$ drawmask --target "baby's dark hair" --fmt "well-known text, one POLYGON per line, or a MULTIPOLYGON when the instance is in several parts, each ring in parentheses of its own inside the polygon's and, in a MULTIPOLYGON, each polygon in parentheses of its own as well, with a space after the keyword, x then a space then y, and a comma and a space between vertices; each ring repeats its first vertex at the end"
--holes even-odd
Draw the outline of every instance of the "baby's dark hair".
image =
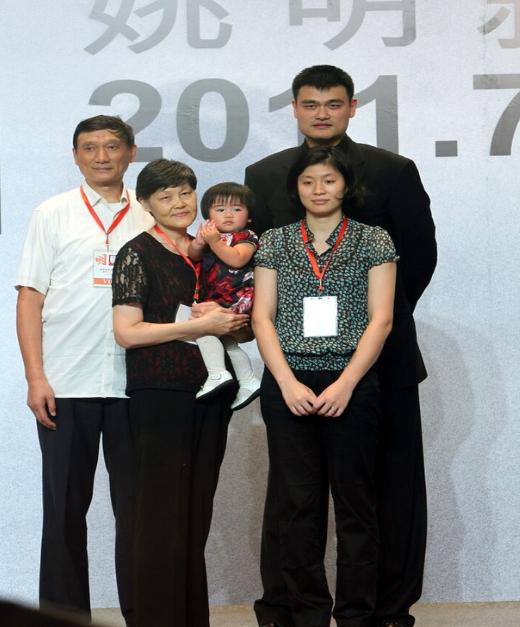
POLYGON ((223 182, 208 188, 202 197, 200 205, 202 217, 208 220, 210 208, 216 204, 226 202, 230 200, 245 205, 248 211, 248 216, 251 220, 255 202, 253 191, 247 186, 233 182, 223 182))

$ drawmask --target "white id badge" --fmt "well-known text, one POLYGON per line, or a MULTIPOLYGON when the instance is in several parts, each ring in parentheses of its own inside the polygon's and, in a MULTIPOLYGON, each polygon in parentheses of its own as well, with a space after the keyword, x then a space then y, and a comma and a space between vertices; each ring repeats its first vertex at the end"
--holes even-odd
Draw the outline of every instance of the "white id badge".
POLYGON ((189 320, 191 316, 191 307, 188 306, 181 303, 178 306, 177 312, 176 313, 175 322, 181 322, 189 320))
POLYGON ((324 337, 337 336, 337 321, 338 305, 336 296, 326 296, 322 297, 305 297, 303 300, 303 325, 304 337, 324 337))
POLYGON ((117 253, 115 251, 105 250, 95 250, 93 257, 93 285, 99 287, 111 287, 113 268, 117 253))
MULTIPOLYGON (((191 316, 191 307, 180 303, 176 313, 175 322, 183 322, 189 320, 191 316)), ((181 341, 188 342, 186 343, 196 344, 196 341, 192 340, 185 339, 181 341)))

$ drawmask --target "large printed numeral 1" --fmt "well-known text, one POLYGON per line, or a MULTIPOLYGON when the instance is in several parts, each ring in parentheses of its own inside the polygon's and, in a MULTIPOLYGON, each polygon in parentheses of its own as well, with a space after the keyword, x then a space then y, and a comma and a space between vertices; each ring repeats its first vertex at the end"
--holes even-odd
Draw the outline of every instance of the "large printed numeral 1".
POLYGON ((397 153, 399 149, 398 114, 398 98, 397 75, 380 75, 373 84, 356 94, 358 101, 360 107, 375 101, 376 117, 376 141, 378 147, 397 153))
MULTIPOLYGON (((360 107, 375 101, 376 109, 376 135, 378 147, 398 153, 399 148, 398 125, 398 108, 397 75, 382 75, 371 85, 356 95, 360 107)), ((289 105, 293 98, 291 90, 288 90, 269 99, 269 112, 277 111, 289 105)), ((298 143, 302 141, 302 136, 298 132, 298 143)))

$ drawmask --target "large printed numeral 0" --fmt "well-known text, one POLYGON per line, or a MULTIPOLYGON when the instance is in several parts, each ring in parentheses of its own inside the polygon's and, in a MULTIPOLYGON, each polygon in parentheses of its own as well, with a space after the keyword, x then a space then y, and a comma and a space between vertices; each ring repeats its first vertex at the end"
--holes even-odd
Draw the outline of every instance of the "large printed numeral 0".
MULTIPOLYGON (((144 82, 135 80, 117 80, 99 86, 93 93, 88 104, 109 106, 116 95, 129 94, 136 96, 139 102, 139 107, 135 114, 128 119, 127 123, 131 125, 136 135, 142 130, 151 124, 156 118, 161 110, 162 100, 158 91, 152 86, 144 82)), ((146 162, 163 157, 163 151, 162 147, 140 147, 137 152, 136 161, 141 162, 146 162)))
POLYGON ((247 141, 249 132, 249 109, 247 101, 243 93, 238 86, 231 82, 223 79, 202 79, 189 85, 180 96, 177 111, 177 129, 179 140, 185 151, 194 158, 206 162, 220 162, 228 160, 236 156, 241 152, 247 141), (201 137, 200 120, 200 109, 202 98, 209 93, 218 93, 222 98, 224 103, 226 116, 226 125, 225 138, 221 146, 212 149, 204 144, 201 137))

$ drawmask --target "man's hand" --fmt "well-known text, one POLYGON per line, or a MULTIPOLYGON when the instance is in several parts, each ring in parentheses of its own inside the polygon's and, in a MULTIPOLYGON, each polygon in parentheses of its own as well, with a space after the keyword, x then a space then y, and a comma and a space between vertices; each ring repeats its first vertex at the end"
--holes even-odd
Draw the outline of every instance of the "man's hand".
POLYGON ((56 406, 54 392, 46 379, 40 379, 28 384, 28 389, 27 404, 37 419, 43 426, 52 430, 56 430, 56 423, 49 416, 56 417, 56 406))

